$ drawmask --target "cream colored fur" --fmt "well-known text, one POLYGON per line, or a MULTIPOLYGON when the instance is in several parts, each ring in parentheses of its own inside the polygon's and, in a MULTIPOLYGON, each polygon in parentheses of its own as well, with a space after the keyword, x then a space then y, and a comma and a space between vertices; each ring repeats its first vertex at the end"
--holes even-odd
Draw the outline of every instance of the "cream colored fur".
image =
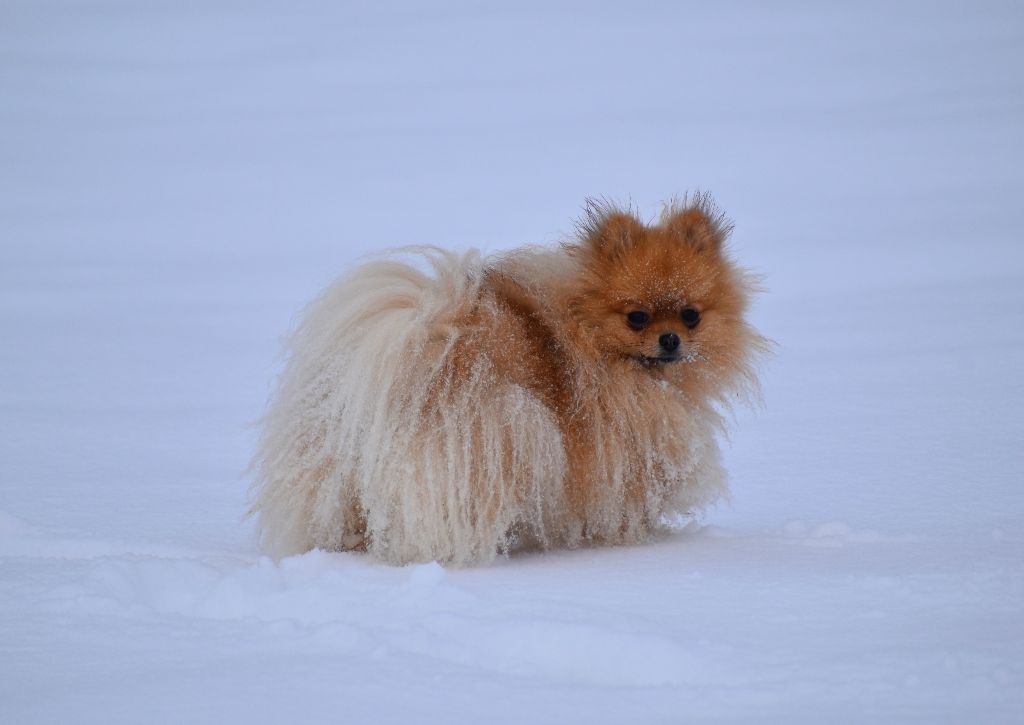
MULTIPOLYGON (((309 305, 288 344, 289 356, 265 420, 255 463, 255 506, 266 548, 277 557, 318 549, 364 549, 391 564, 435 560, 455 565, 485 562, 520 545, 577 546, 591 542, 643 541, 666 517, 689 513, 727 494, 715 437, 722 420, 709 401, 693 399, 656 374, 637 374, 635 364, 624 360, 597 366, 572 356, 572 344, 566 344, 566 366, 577 391, 570 411, 553 411, 528 389, 497 370, 483 350, 464 373, 457 374, 450 365, 455 350, 475 350, 473 337, 482 333, 463 323, 470 311, 498 326, 507 312, 480 290, 487 269, 500 269, 523 281, 544 308, 565 309, 569 292, 561 282, 577 263, 561 250, 530 250, 485 263, 477 252, 458 254, 429 247, 403 251, 422 260, 419 267, 395 258, 367 263, 339 279, 309 305), (584 433, 594 463, 587 471, 568 470, 566 422, 584 433), (597 482, 583 499, 572 496, 571 479, 582 474, 597 482)), ((556 328, 566 338, 580 331, 556 328)))

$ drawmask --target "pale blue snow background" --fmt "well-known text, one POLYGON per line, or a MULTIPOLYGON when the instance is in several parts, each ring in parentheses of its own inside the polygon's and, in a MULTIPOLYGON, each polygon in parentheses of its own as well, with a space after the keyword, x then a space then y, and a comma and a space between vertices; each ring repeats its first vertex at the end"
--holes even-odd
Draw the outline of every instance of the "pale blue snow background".
POLYGON ((0 4, 0 722, 277 722, 1019 722, 1024 708, 1024 153, 1024 11, 1019 3, 324 3, 5 0, 0 4), (494 249, 559 240, 589 194, 630 201, 652 217, 660 201, 698 187, 710 190, 736 223, 735 254, 768 280, 753 318, 780 346, 764 375, 766 410, 741 414, 727 454, 734 499, 675 537, 649 546, 529 555, 475 570, 382 567, 357 555, 310 554, 275 565, 260 558, 247 508, 245 468, 277 360, 278 341, 303 303, 362 253, 411 242, 494 249))

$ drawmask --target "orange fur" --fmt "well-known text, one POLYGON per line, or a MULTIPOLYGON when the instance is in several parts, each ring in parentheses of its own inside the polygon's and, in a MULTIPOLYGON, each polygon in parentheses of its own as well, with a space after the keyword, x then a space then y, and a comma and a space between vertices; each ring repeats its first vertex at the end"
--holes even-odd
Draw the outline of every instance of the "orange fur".
MULTIPOLYGON (((474 563, 528 542, 546 546, 634 542, 647 538, 665 516, 694 510, 726 494, 715 441, 723 408, 756 386, 751 361, 767 344, 744 321, 752 281, 728 259, 724 246, 730 228, 705 194, 667 209, 658 223, 647 226, 630 213, 592 202, 575 238, 558 250, 521 250, 464 271, 471 286, 450 299, 444 312, 431 312, 426 330, 397 355, 410 355, 409 375, 423 374, 423 384, 383 378, 383 413, 351 413, 353 402, 335 404, 336 415, 356 416, 339 424, 349 448, 331 443, 331 415, 278 399, 282 417, 304 416, 309 423, 281 425, 288 435, 269 429, 257 461, 262 489, 256 505, 272 538, 289 541, 280 553, 311 548, 364 548, 395 563, 433 558, 453 563, 474 563), (397 443, 408 458, 400 468, 377 452, 397 443), (383 431, 373 445, 358 439, 383 421, 383 431), (397 478, 384 493, 376 477, 397 478), (640 330, 629 313, 646 315, 640 330), (700 317, 696 324, 685 323, 682 312, 700 317)), ((433 291, 428 298, 407 292, 390 298, 390 314, 440 299, 433 291)), ((330 383, 311 365, 305 389, 329 390, 330 383)), ((375 324, 369 313, 361 313, 358 324, 375 324)), ((345 370, 345 380, 371 371, 345 370)))

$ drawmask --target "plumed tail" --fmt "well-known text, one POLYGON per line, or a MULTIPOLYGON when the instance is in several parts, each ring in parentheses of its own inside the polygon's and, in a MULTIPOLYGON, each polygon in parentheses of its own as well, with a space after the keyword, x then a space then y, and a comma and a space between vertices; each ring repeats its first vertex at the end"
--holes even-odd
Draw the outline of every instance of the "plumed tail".
POLYGON ((454 564, 488 560, 509 543, 510 532, 523 520, 534 521, 537 535, 546 491, 559 492, 564 458, 557 425, 550 413, 524 389, 496 380, 484 358, 474 360, 457 381, 451 363, 453 349, 467 333, 463 322, 480 303, 484 266, 478 252, 458 254, 426 246, 398 251, 419 258, 420 267, 395 259, 373 260, 339 279, 308 306, 287 345, 288 359, 263 424, 263 433, 253 465, 256 475, 253 512, 258 514, 264 547, 278 557, 318 548, 337 549, 366 548, 384 560, 399 562, 438 559, 454 564), (533 478, 529 486, 516 485, 514 472, 533 478))

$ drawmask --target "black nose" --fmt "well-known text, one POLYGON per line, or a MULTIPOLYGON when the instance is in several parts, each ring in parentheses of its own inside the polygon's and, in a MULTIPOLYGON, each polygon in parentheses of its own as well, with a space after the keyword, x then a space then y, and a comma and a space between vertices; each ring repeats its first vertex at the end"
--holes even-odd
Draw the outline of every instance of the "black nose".
POLYGON ((664 333, 659 338, 659 345, 667 352, 674 352, 679 347, 680 339, 676 333, 664 333))

